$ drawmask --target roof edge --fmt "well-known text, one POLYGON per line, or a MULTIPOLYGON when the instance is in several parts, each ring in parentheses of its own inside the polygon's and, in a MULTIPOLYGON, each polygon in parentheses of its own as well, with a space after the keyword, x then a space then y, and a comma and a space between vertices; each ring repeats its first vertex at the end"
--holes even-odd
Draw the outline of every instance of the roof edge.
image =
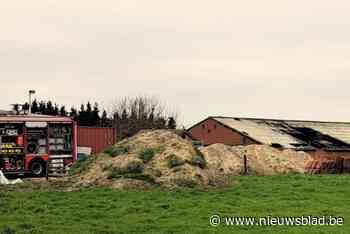
POLYGON ((345 124, 350 124, 350 122, 334 121, 323 121, 305 120, 299 120, 287 119, 283 119, 265 118, 257 118, 245 117, 241 117, 233 116, 235 117, 221 116, 210 116, 206 119, 213 118, 221 118, 232 119, 239 118, 237 119, 254 120, 259 120, 276 121, 287 121, 302 122, 319 123, 328 123, 345 124))
POLYGON ((236 129, 229 126, 215 119, 217 117, 208 116, 210 117, 208 117, 194 125, 186 130, 187 131, 189 132, 190 130, 208 120, 211 119, 224 127, 230 130, 235 132, 235 133, 239 134, 244 137, 246 137, 255 142, 258 144, 262 144, 261 142, 254 138, 241 132, 236 129))

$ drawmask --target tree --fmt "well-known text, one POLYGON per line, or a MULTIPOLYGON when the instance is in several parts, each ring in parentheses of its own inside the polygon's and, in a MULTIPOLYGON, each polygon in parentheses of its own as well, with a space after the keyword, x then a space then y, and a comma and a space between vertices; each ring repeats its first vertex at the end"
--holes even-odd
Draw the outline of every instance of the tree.
POLYGON ((72 106, 70 113, 71 114, 69 116, 75 121, 79 120, 78 119, 78 114, 77 110, 73 107, 72 106))
POLYGON ((173 117, 169 117, 168 119, 168 123, 167 128, 170 129, 176 129, 176 122, 174 118, 173 117))
POLYGON ((89 101, 86 106, 85 119, 85 124, 83 125, 88 126, 94 125, 93 124, 93 117, 91 104, 89 101))
MULTIPOLYGON (((128 115, 126 109, 124 109, 122 113, 122 118, 120 119, 126 121, 128 119, 128 115)), ((117 113, 116 113, 117 115, 119 114, 117 113)))
POLYGON ((141 96, 136 97, 126 97, 120 100, 115 102, 113 106, 113 122, 115 127, 117 128, 118 136, 121 139, 135 134, 139 131, 143 129, 168 129, 166 128, 175 129, 176 127, 176 122, 177 114, 168 114, 166 106, 158 99, 153 97, 141 96), (172 118, 169 125, 166 120, 172 118), (120 116, 122 118, 115 118, 120 116))
POLYGON ((46 109, 46 103, 44 101, 40 101, 39 106, 39 111, 41 114, 45 114, 47 112, 46 109))
POLYGON ((159 129, 165 129, 167 128, 166 124, 167 122, 165 118, 161 117, 160 117, 156 119, 154 123, 154 128, 159 129))
POLYGON ((100 121, 101 119, 99 115, 100 109, 99 111, 99 107, 97 101, 94 105, 92 113, 92 119, 91 123, 93 126, 97 126, 100 125, 100 121))
POLYGON ((67 116, 67 111, 65 110, 65 106, 64 105, 62 106, 61 107, 59 112, 61 113, 59 113, 61 117, 62 116, 67 116))
POLYGON ((13 109, 16 113, 18 115, 20 111, 20 105, 18 104, 13 104, 13 109))
MULTIPOLYGON (((108 118, 108 114, 106 110, 104 110, 101 118, 100 113, 99 105, 96 101, 93 106, 93 108, 90 101, 86 105, 82 104, 79 111, 75 108, 71 106, 70 112, 68 113, 65 105, 60 105, 56 103, 54 105, 52 101, 42 101, 44 100, 39 101, 35 99, 32 104, 32 113, 38 113, 46 115, 61 116, 69 116, 76 121, 77 121, 78 125, 87 126, 113 126, 113 122, 112 119, 108 118)), ((13 105, 13 110, 18 114, 21 112, 28 113, 29 109, 29 104, 25 103, 24 105, 17 104, 13 105)), ((128 114, 125 109, 124 115, 125 121, 128 121, 128 114)), ((137 119, 137 115, 136 111, 134 115, 137 119)))
POLYGON ((24 113, 28 113, 30 106, 28 102, 27 102, 22 106, 22 110, 24 113))
POLYGON ((154 117, 155 119, 154 112, 154 108, 152 108, 151 111, 151 113, 150 113, 146 122, 147 123, 147 127, 151 129, 154 128, 154 117))
POLYGON ((37 100, 36 99, 32 102, 31 113, 33 113, 34 114, 39 112, 39 106, 37 100))
POLYGON ((50 115, 54 115, 54 110, 55 112, 54 107, 51 101, 48 101, 46 105, 46 112, 43 114, 50 115))
POLYGON ((59 106, 55 103, 52 115, 57 116, 59 115, 59 106))
POLYGON ((83 103, 80 108, 80 110, 78 116, 78 124, 82 126, 86 126, 87 120, 87 112, 85 110, 85 106, 83 103))
POLYGON ((108 127, 109 125, 109 121, 108 117, 107 112, 105 109, 102 114, 101 121, 101 126, 104 127, 108 127))

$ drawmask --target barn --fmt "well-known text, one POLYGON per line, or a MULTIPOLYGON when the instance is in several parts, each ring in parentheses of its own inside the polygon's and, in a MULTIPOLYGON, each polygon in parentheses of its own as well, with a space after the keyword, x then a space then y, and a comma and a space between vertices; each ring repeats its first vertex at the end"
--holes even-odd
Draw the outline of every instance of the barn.
POLYGON ((189 128, 188 131, 192 138, 199 141, 205 146, 210 144, 221 143, 229 145, 238 145, 263 144, 282 149, 290 149, 307 152, 316 158, 321 157, 350 157, 350 123, 344 122, 333 122, 311 121, 267 119, 229 117, 215 116, 209 117, 189 128))

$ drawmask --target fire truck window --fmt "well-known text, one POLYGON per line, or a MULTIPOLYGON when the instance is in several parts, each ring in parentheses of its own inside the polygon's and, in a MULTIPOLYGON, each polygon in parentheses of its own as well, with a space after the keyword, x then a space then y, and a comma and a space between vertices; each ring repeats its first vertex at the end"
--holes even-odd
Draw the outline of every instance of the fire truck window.
POLYGON ((72 152, 72 127, 69 125, 55 125, 50 127, 49 140, 49 144, 50 154, 53 155, 58 155, 71 154, 72 152))

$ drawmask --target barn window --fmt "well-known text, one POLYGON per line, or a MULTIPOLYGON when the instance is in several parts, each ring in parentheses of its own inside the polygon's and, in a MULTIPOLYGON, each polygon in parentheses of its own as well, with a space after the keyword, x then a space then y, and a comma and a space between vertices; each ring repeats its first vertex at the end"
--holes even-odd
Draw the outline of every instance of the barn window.
POLYGON ((205 124, 202 124, 202 129, 205 129, 205 124))
POLYGON ((212 132, 210 131, 212 130, 208 129, 208 133, 212 132))

